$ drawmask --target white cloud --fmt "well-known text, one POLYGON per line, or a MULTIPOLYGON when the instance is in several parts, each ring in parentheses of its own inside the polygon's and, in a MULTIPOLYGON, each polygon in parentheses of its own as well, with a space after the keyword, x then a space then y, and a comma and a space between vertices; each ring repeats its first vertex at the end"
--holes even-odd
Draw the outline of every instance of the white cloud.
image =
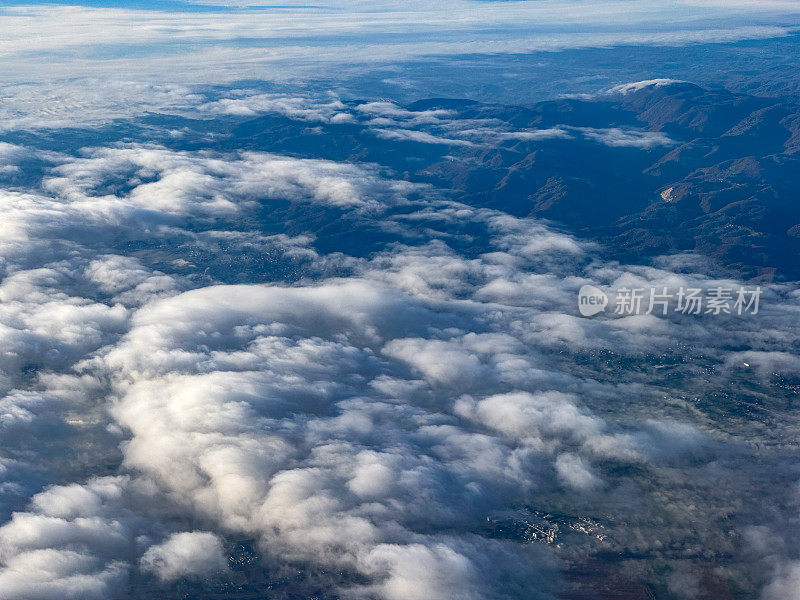
POLYGON ((174 534, 161 544, 152 546, 143 555, 141 561, 142 566, 145 570, 153 572, 163 580, 172 580, 189 576, 209 577, 227 571, 228 566, 220 539, 212 533, 195 531, 174 534))
MULTIPOLYGON (((359 575, 325 583, 341 593, 399 600, 442 597, 507 598, 548 593, 547 559, 527 545, 486 535, 487 516, 514 506, 550 505, 583 514, 600 505, 613 512, 623 497, 627 528, 616 528, 604 547, 648 550, 680 535, 684 522, 664 521, 660 500, 669 495, 670 508, 700 531, 712 552, 726 553, 727 533, 705 525, 730 514, 731 493, 721 485, 708 490, 709 473, 750 481, 742 441, 755 431, 746 419, 716 425, 678 383, 659 378, 658 363, 679 357, 705 373, 721 373, 744 360, 764 363, 764 372, 795 373, 797 299, 782 285, 765 286, 763 320, 722 321, 702 316, 693 321, 656 318, 577 317, 576 292, 583 285, 712 285, 707 277, 602 261, 594 245, 551 230, 539 222, 446 201, 433 190, 389 179, 376 167, 249 153, 176 152, 156 146, 88 149, 80 159, 63 156, 46 172, 44 189, 0 194, 3 222, 0 333, 3 338, 0 476, 29 501, 0 527, 0 581, 10 598, 106 597, 127 585, 124 574, 143 569, 156 581, 217 572, 225 566, 223 539, 253 539, 274 563, 359 575), (257 252, 278 250, 314 263, 347 265, 347 275, 277 283, 222 284, 209 277, 180 277, 149 265, 146 253, 125 256, 115 244, 121 231, 145 243, 189 239, 197 243, 233 239, 257 252), (390 244, 366 258, 323 256, 309 234, 265 236, 251 220, 257 201, 275 194, 319 211, 334 206, 354 224, 417 233, 407 244, 390 244), (69 471, 69 485, 28 487, 11 452, 20 438, 27 444, 24 458, 46 477, 55 453, 31 434, 47 419, 73 424, 91 462, 69 471), (111 458, 121 462, 115 478, 92 478, 111 458), (469 255, 458 250, 462 238, 481 247, 469 255), (652 478, 629 477, 638 469, 652 478)), ((220 256, 178 252, 192 276, 216 266, 220 256)))
POLYGON ((46 190, 72 200, 73 206, 91 213, 117 218, 114 212, 125 211, 169 223, 171 216, 222 216, 236 214, 246 205, 262 199, 284 199, 341 207, 377 208, 383 202, 389 203, 400 202, 404 195, 419 187, 404 181, 385 181, 377 166, 357 165, 314 159, 298 159, 266 153, 244 152, 226 156, 207 152, 194 153, 169 151, 161 147, 133 146, 107 149, 95 149, 88 152, 88 157, 66 161, 55 169, 56 177, 49 178, 43 183, 46 190), (111 182, 120 189, 130 188, 129 193, 112 196, 95 191, 111 182))
POLYGON ((761 600, 797 600, 800 596, 800 564, 796 563, 780 566, 775 577, 765 588, 761 596, 761 600))
POLYGON ((74 600, 93 599, 102 600, 113 595, 126 578, 125 564, 119 563, 103 566, 96 558, 70 550, 61 550, 43 549, 18 554, 9 559, 0 573, 0 583, 4 596, 10 600, 74 600))
POLYGON ((378 589, 382 596, 388 600, 446 600, 455 596, 469 600, 476 600, 481 597, 475 592, 474 567, 467 557, 442 544, 432 548, 421 545, 402 546, 385 544, 375 548, 365 560, 367 568, 372 571, 388 570, 388 578, 378 589))
POLYGON ((355 122, 354 118, 347 110, 347 106, 338 100, 322 101, 315 101, 305 98, 276 94, 265 94, 253 93, 245 95, 245 91, 239 91, 240 97, 224 98, 198 106, 196 110, 202 113, 220 114, 240 116, 255 116, 261 114, 276 114, 283 115, 296 120, 340 124, 355 122))
POLYGON ((347 112, 337 113, 333 104, 310 109, 296 106, 291 98, 265 94, 256 101, 231 98, 208 101, 192 87, 202 83, 216 85, 251 79, 302 82, 346 75, 344 67, 369 67, 440 57, 479 54, 513 54, 628 45, 682 46, 790 36, 797 9, 791 2, 750 3, 694 2, 572 0, 565 2, 447 0, 443 2, 370 3, 324 0, 317 9, 294 3, 230 3, 239 10, 161 11, 79 6, 13 6, 0 11, 0 28, 5 32, 0 47, 0 80, 4 101, 0 111, 0 129, 34 129, 103 122, 156 110, 172 112, 199 105, 206 114, 251 115, 267 110, 309 119, 347 122, 347 112), (54 82, 54 68, 64 77, 54 82), (19 82, 19 72, 25 72, 25 83, 19 82))
POLYGON ((559 477, 566 485, 578 491, 587 491, 597 486, 600 482, 599 478, 595 475, 580 456, 572 453, 563 453, 556 458, 555 467, 559 477))
POLYGON ((599 129, 585 128, 580 128, 580 131, 588 138, 611 147, 626 147, 648 149, 659 146, 669 146, 677 143, 662 132, 657 132, 626 130, 618 128, 599 129))
POLYGON ((440 144, 456 146, 473 146, 474 144, 467 140, 448 138, 434 135, 427 132, 404 129, 385 129, 378 128, 370 130, 377 136, 383 139, 403 141, 410 141, 428 144, 440 144))

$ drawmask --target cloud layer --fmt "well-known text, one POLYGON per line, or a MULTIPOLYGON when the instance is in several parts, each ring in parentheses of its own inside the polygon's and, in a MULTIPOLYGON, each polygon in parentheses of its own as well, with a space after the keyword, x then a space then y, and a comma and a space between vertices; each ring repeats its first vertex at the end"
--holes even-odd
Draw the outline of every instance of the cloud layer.
POLYGON ((182 108, 193 99, 198 85, 218 85, 249 79, 302 82, 358 77, 373 69, 396 70, 399 64, 458 56, 510 55, 620 46, 677 46, 726 43, 791 36, 797 26, 797 5, 791 2, 620 1, 572 0, 568 2, 451 0, 440 2, 371 3, 328 0, 310 6, 304 2, 245 2, 174 3, 172 10, 156 3, 137 10, 113 7, 46 5, 35 3, 0 10, 0 27, 5 33, 0 46, 0 78, 4 98, 1 127, 68 126, 75 115, 104 120, 166 108, 182 108))
MULTIPOLYGON (((7 147, 7 161, 39 160, 43 178, 26 189, 3 190, 0 335, 4 340, 0 409, 0 496, 11 509, 0 529, 0 588, 8 599, 156 597, 176 582, 221 586, 233 576, 235 544, 253 544, 269 568, 258 585, 276 585, 287 568, 307 574, 296 594, 320 588, 344 597, 378 597, 386 600, 551 597, 559 586, 558 564, 578 564, 599 552, 649 554, 677 577, 728 578, 712 565, 719 560, 751 591, 765 584, 764 573, 776 572, 765 597, 791 582, 793 550, 736 550, 758 532, 780 536, 774 514, 792 515, 783 492, 794 479, 784 467, 792 449, 773 444, 793 430, 790 421, 771 420, 769 430, 739 403, 774 410, 798 371, 797 292, 785 285, 765 286, 762 312, 755 316, 577 316, 576 291, 585 283, 609 288, 735 285, 697 274, 603 262, 594 247, 532 220, 455 203, 431 187, 411 185, 372 165, 305 159, 249 151, 173 150, 153 145, 120 144, 59 153, 7 147), (333 249, 321 250, 317 237, 345 223, 348 230, 333 249), (746 503, 755 492, 771 510, 755 513, 746 503), (370 237, 375 251, 355 252, 370 237), (231 268, 231 255, 246 266, 231 268)), ((445 112, 407 111, 391 104, 326 109, 283 101, 300 120, 383 118, 380 127, 419 128, 423 122, 454 130, 445 112)), ((643 145, 648 135, 564 129, 567 136, 596 136, 597 142, 643 145)))

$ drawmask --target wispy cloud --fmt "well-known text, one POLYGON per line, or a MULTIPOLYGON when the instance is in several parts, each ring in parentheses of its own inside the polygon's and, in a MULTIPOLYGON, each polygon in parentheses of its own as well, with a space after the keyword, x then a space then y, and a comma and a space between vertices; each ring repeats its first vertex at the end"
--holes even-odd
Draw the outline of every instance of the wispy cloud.
POLYGON ((412 2, 397 4, 328 1, 312 7, 288 3, 272 3, 224 12, 179 12, 62 6, 22 6, 0 10, 0 26, 5 33, 0 45, 0 78, 15 77, 23 64, 27 80, 51 78, 54 63, 64 77, 116 74, 121 79, 145 75, 159 83, 222 81, 252 76, 270 64, 271 77, 285 75, 293 67, 335 63, 364 63, 408 61, 428 56, 479 53, 518 53, 620 45, 674 45, 723 42, 787 35, 788 31, 776 17, 790 10, 790 5, 758 6, 742 3, 729 10, 724 3, 608 2, 585 1, 555 2, 481 2, 474 0, 449 0, 439 3, 412 2), (39 59, 48 55, 47 67, 39 59), (162 68, 167 57, 171 68, 162 68))

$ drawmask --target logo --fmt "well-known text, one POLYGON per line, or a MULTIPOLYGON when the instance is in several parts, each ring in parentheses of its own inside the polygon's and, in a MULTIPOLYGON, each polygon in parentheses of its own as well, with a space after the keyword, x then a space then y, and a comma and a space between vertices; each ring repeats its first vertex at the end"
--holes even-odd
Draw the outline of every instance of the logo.
MULTIPOLYGON (((621 316, 648 315, 666 317, 672 314, 726 316, 759 315, 762 287, 749 288, 742 286, 737 288, 717 286, 706 289, 682 286, 675 291, 665 286, 648 288, 634 288, 622 287, 610 292, 613 299, 613 314, 621 316)), ((590 317, 606 310, 610 300, 609 294, 592 285, 585 285, 580 288, 578 298, 578 306, 580 314, 585 317, 590 317)))
POLYGON ((585 317, 590 317, 600 312, 604 311, 609 301, 608 295, 600 289, 591 285, 585 285, 580 288, 578 298, 578 306, 580 314, 585 317))

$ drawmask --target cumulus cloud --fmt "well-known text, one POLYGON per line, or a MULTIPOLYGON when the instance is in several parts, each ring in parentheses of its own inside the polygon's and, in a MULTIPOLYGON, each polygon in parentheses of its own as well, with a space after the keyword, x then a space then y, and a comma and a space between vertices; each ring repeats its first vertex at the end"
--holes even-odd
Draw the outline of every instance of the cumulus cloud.
POLYGON ((196 110, 203 113, 243 116, 254 116, 262 114, 276 114, 283 115, 296 120, 337 124, 350 123, 355 121, 347 106, 339 100, 319 101, 313 101, 308 98, 278 94, 249 93, 245 90, 239 90, 236 97, 224 98, 199 105, 196 110))
MULTIPOLYGON (((765 432, 745 415, 720 415, 706 396, 732 403, 724 377, 746 376, 749 398, 764 402, 775 373, 795 375, 797 297, 786 285, 765 286, 763 313, 752 319, 648 315, 579 317, 575 297, 580 286, 699 286, 734 284, 696 274, 603 261, 595 246, 531 220, 452 202, 432 188, 397 180, 376 166, 294 158, 259 152, 177 151, 158 146, 128 145, 86 149, 77 156, 48 157, 39 187, 2 192, 0 330, 6 352, 0 359, 0 483, 17 502, 0 529, 0 588, 10 598, 103 598, 191 577, 200 581, 227 568, 230 540, 251 540, 270 564, 302 570, 340 595, 390 599, 547 597, 555 580, 546 540, 557 536, 569 559, 580 560, 589 545, 607 552, 661 552, 666 546, 689 554, 700 543, 713 559, 736 554, 718 519, 741 526, 731 490, 714 482, 734 478, 742 490, 762 476, 746 466, 758 461, 746 441, 765 432), (330 210, 348 223, 350 239, 410 232, 375 243, 375 250, 348 256, 349 244, 322 251, 312 227, 330 210), (562 529, 541 538, 528 534, 540 514, 563 514, 562 529), (289 279, 262 266, 282 261, 315 265, 304 277, 289 279), (59 428, 67 458, 61 461, 36 432, 46 425, 59 428), (515 518, 511 529, 495 528, 493 516, 513 507, 534 516, 515 518), (231 246, 238 260, 246 247, 259 269, 230 267, 231 246), (583 520, 609 514, 611 535, 599 534, 583 520), (279 234, 266 207, 282 201, 296 209, 281 214, 279 234), (765 365, 756 379, 737 364, 765 365), (40 481, 24 480, 27 465, 35 465, 40 481), (245 281, 226 281, 233 268, 245 281)), ((350 112, 400 122, 447 123, 452 114, 419 115, 385 103, 350 112)), ((768 476, 778 476, 785 454, 766 460, 768 476)), ((298 119, 328 118, 300 112, 298 119)))
POLYGON ((37 495, 31 512, 15 513, 11 520, 0 528, 0 582, 5 596, 12 599, 89 598, 106 598, 116 594, 126 580, 129 567, 127 561, 132 545, 132 530, 135 518, 119 504, 122 490, 128 483, 125 479, 108 478, 91 481, 86 484, 51 488, 37 495))
POLYGON ((123 582, 125 575, 124 565, 120 563, 103 567, 96 558, 68 550, 58 551, 50 549, 43 549, 15 555, 6 562, 0 576, 0 582, 5 596, 12 599, 45 600, 60 598, 67 600, 89 598, 97 600, 110 597, 123 582))
POLYGON ((781 566, 771 582, 765 588, 761 596, 762 600, 796 600, 800 595, 800 565, 795 563, 781 566))
POLYGON ((101 187, 116 186, 126 193, 126 210, 142 209, 164 215, 206 214, 211 216, 235 213, 242 202, 253 202, 258 199, 289 199, 343 207, 376 205, 376 201, 394 202, 415 188, 412 184, 396 180, 387 186, 378 169, 314 159, 296 159, 263 153, 242 152, 234 159, 209 153, 187 153, 167 151, 161 147, 140 147, 96 149, 87 157, 66 162, 55 170, 56 176, 43 182, 46 190, 74 200, 87 196, 86 202, 118 200, 98 192, 101 187))
POLYGON ((174 534, 161 544, 151 546, 144 554, 141 559, 141 565, 145 570, 153 572, 163 580, 173 580, 181 577, 194 576, 208 577, 226 571, 228 566, 220 539, 212 533, 195 531, 174 534))

